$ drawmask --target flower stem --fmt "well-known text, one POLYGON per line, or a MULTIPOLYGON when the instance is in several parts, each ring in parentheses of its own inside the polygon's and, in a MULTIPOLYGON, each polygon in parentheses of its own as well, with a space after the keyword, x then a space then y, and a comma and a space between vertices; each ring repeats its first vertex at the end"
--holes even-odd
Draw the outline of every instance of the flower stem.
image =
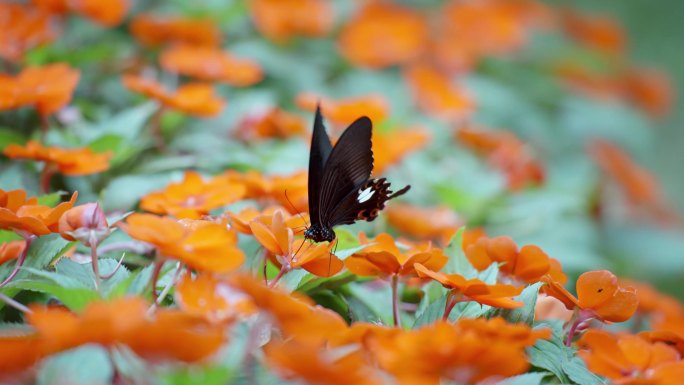
POLYGON ((31 309, 22 304, 10 297, 2 293, 0 293, 0 301, 5 302, 7 305, 12 307, 22 312, 23 313, 32 313, 31 309))
POLYGON ((46 115, 40 114, 40 123, 41 133, 40 138, 41 142, 44 142, 48 131, 49 129, 49 123, 48 118, 46 115))
POLYGON ((442 318, 444 321, 448 321, 449 316, 451 312, 455 306, 459 301, 459 297, 457 295, 453 295, 453 292, 450 292, 447 297, 447 300, 445 306, 445 310, 442 318))
POLYGON ((284 264, 283 264, 278 274, 277 275, 271 282, 268 286, 270 288, 272 288, 276 286, 276 285, 279 281, 289 270, 289 268, 284 264))
POLYGON ((162 124, 161 118, 164 112, 165 112, 165 108, 163 106, 158 109, 156 113, 152 116, 150 124, 151 132, 156 147, 160 152, 164 152, 167 149, 165 140, 163 135, 161 123, 162 124))
POLYGON ((393 316, 394 327, 401 327, 401 323, 399 309, 398 286, 398 280, 399 278, 397 274, 393 274, 391 278, 391 289, 393 316))
POLYGON ((97 292, 100 292, 100 279, 99 264, 97 248, 97 243, 91 239, 90 244, 91 258, 91 262, 92 268, 95 278, 94 283, 95 281, 95 288, 97 292))
POLYGON ((154 263, 154 268, 152 273, 151 282, 151 287, 152 297, 154 300, 154 304, 157 304, 157 295, 156 288, 160 273, 163 267, 165 261, 161 259, 158 258, 154 263))
POLYGON ((0 283, 0 288, 1 288, 8 284, 18 273, 20 269, 23 265, 28 254, 29 249, 33 241, 37 237, 31 235, 26 238, 26 242, 25 247, 22 253, 18 258, 16 264, 14 268, 10 274, 4 281, 0 283))
POLYGON ((45 194, 49 193, 50 189, 50 182, 52 178, 56 171, 55 167, 50 163, 46 163, 43 168, 40 175, 40 183, 41 193, 45 194))

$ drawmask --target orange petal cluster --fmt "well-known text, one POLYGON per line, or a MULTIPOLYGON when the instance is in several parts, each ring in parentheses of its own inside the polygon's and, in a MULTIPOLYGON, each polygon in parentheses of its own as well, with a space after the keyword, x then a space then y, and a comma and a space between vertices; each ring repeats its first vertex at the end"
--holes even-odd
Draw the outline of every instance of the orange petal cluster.
POLYGON ((0 109, 13 109, 28 106, 34 106, 43 117, 53 114, 68 104, 71 99, 79 80, 80 74, 78 70, 70 68, 67 64, 57 63, 38 67, 27 67, 14 77, 5 76, 0 74, 0 84, 3 88, 0 92, 0 109))
POLYGON ((412 91, 416 103, 421 110, 428 114, 447 120, 458 121, 469 116, 474 110, 477 105, 467 91, 452 81, 451 77, 429 65, 423 64, 415 64, 405 69, 404 74, 405 79, 412 91))
POLYGON ((373 122, 377 124, 385 120, 389 112, 389 106, 386 100, 382 96, 376 95, 371 95, 335 100, 318 96, 312 93, 301 93, 296 98, 296 104, 301 108, 310 112, 314 112, 319 104, 323 115, 332 123, 342 126, 347 126, 357 119, 362 116, 367 116, 373 122))
MULTIPOLYGON (((0 34, 0 58, 12 62, 19 62, 27 51, 33 48, 53 41, 59 33, 58 29, 48 13, 34 7, 24 6, 18 3, 4 2, 0 4, 0 30, 2 30, 2 34, 0 34)), ((0 108, 3 106, 0 100, 0 108)), ((0 90, 0 95, 4 92, 0 90)))
POLYGON ((446 246, 458 229, 462 224, 462 220, 455 214, 453 210, 445 206, 425 208, 408 204, 395 203, 385 209, 385 213, 388 223, 404 234, 416 239, 429 239, 438 241, 440 244, 446 246))
POLYGON ((53 14, 61 14, 74 13, 79 14, 105 27, 113 27, 119 25, 123 20, 129 10, 131 5, 130 0, 32 0, 32 4, 53 14))
POLYGON ((308 211, 308 175, 306 171, 297 172, 287 175, 280 175, 266 176, 256 171, 250 171, 243 173, 232 170, 230 170, 216 178, 224 178, 230 183, 240 183, 246 186, 247 190, 245 198, 254 199, 265 205, 270 205, 275 204, 287 208, 290 213, 295 214, 308 211))
POLYGON ((65 212, 59 220, 59 232, 62 237, 68 240, 73 241, 78 240, 87 246, 95 245, 105 238, 110 232, 108 223, 105 214, 98 203, 89 203, 73 207, 65 212))
POLYGON ((373 171, 376 175, 382 174, 387 168, 399 162, 410 153, 418 150, 426 146, 430 140, 430 134, 421 128, 415 128, 413 129, 402 129, 389 132, 375 131, 372 136, 372 144, 374 160, 373 171))
POLYGON ((225 101, 215 94, 214 88, 211 85, 203 83, 188 83, 181 86, 173 92, 168 91, 159 83, 153 80, 131 75, 124 75, 122 80, 124 85, 131 91, 136 92, 157 100, 166 107, 199 117, 210 117, 218 115, 222 110, 225 105, 225 101))
POLYGON ((561 24, 564 31, 570 37, 591 48, 607 54, 619 56, 625 53, 627 45, 627 38, 625 33, 621 26, 613 19, 607 16, 580 13, 575 10, 565 9, 560 13, 561 17, 561 24))
POLYGON ((478 279, 467 279, 458 274, 445 274, 428 268, 419 263, 415 263, 415 269, 419 277, 425 277, 430 278, 440 283, 446 288, 450 290, 449 296, 453 302, 447 304, 446 316, 456 302, 473 301, 481 304, 501 308, 517 308, 523 306, 523 302, 513 300, 512 297, 519 295, 522 291, 524 287, 515 287, 510 285, 498 284, 490 285, 478 279))
POLYGON ((59 204, 53 208, 38 204, 38 200, 34 197, 28 198, 25 190, 15 190, 7 191, 0 189, 0 229, 11 230, 16 232, 26 238, 32 235, 38 236, 45 235, 58 231, 59 221, 62 215, 73 206, 78 196, 77 191, 72 195, 70 200, 59 204))
POLYGON ((277 41, 284 41, 297 36, 316 37, 325 36, 331 29, 333 25, 333 9, 331 3, 325 0, 249 0, 248 5, 254 23, 258 31, 267 38, 277 41))
POLYGON ((8 242, 0 243, 0 266, 6 262, 17 259, 24 251, 26 247, 26 241, 17 240, 8 242))
POLYGON ((644 210, 646 214, 662 221, 669 222, 676 221, 677 219, 665 200, 660 185, 649 171, 639 165, 622 149, 616 145, 605 140, 595 139, 589 145, 589 153, 593 159, 604 173, 608 175, 620 188, 632 204, 637 208, 644 210))
POLYGON ((263 76, 262 70, 259 64, 252 60, 239 58, 229 53, 210 46, 195 46, 183 45, 169 48, 162 53, 159 60, 162 68, 171 72, 196 78, 200 80, 209 82, 216 81, 240 87, 250 86, 262 80, 263 76))
POLYGON ((192 46, 218 46, 221 41, 221 33, 219 29, 211 20, 205 19, 188 19, 179 17, 155 15, 147 13, 143 13, 138 15, 131 20, 129 27, 131 34, 142 44, 148 46, 154 46, 166 44, 186 44, 192 46))
POLYGON ((501 171, 506 176, 508 188, 513 191, 518 191, 529 185, 535 185, 542 184, 545 179, 545 170, 541 163, 535 159, 526 145, 512 133, 505 131, 488 131, 480 129, 464 127, 457 131, 456 136, 459 142, 482 156, 486 157, 491 166, 501 171))
POLYGON ((270 206, 260 211, 253 207, 248 207, 237 213, 226 212, 225 215, 229 216, 231 227, 241 233, 251 235, 253 234, 250 225, 251 222, 255 220, 269 227, 272 225, 272 221, 276 212, 280 211, 283 215, 285 226, 291 229, 296 233, 305 227, 309 223, 308 216, 303 214, 293 215, 289 214, 283 207, 277 206, 270 206))
POLYGON ((584 319, 594 318, 604 322, 623 322, 631 318, 638 306, 638 299, 635 288, 629 287, 620 287, 616 276, 607 270, 584 272, 578 279, 576 284, 577 298, 568 292, 562 285, 551 279, 547 280, 546 293, 558 299, 564 303, 567 309, 579 309, 585 314, 584 319))
POLYGON ((264 139, 284 139, 296 136, 300 136, 307 132, 309 126, 304 119, 297 115, 277 107, 273 107, 266 111, 250 115, 238 124, 235 136, 247 142, 264 139))
POLYGON ((578 353, 585 361, 590 370, 611 380, 611 383, 618 385, 662 385, 679 383, 684 377, 684 364, 678 351, 662 342, 650 342, 638 336, 632 335, 617 335, 601 330, 589 330, 583 335, 578 344, 581 349, 578 353))
POLYGON ((195 314, 204 317, 212 322, 220 322, 232 319, 238 316, 247 316, 253 314, 256 309, 252 301, 243 293, 237 290, 225 281, 218 279, 215 275, 201 273, 193 277, 190 273, 186 273, 176 286, 175 291, 176 302, 182 310, 190 314, 195 314))
POLYGON ((327 243, 312 244, 303 239, 293 240, 293 230, 287 226, 282 210, 278 210, 270 217, 257 217, 249 223, 252 234, 266 250, 270 253, 272 261, 278 266, 287 270, 298 268, 302 268, 315 275, 323 277, 328 277, 337 274, 344 266, 343 262, 333 254, 334 243, 327 243))
POLYGON ((158 309, 151 318, 147 313, 148 305, 140 298, 123 298, 110 302, 94 302, 88 305, 81 314, 74 314, 63 308, 32 307, 32 312, 27 315, 28 324, 35 329, 34 333, 17 337, 0 336, 0 372, 5 373, 22 370, 29 367, 43 357, 87 344, 97 344, 107 347, 126 345, 139 356, 152 360, 178 360, 188 362, 199 361, 213 354, 225 341, 225 326, 210 324, 202 318, 172 309, 158 309), (11 357, 21 352, 29 353, 19 359, 11 357))
POLYGON ((514 240, 506 235, 493 238, 480 237, 470 244, 463 244, 466 256, 474 267, 479 270, 483 270, 493 263, 500 263, 499 271, 511 278, 527 283, 532 283, 540 281, 545 277, 550 277, 561 284, 565 284, 567 278, 563 272, 559 261, 549 257, 540 247, 533 245, 526 245, 519 249, 514 240))
POLYGON ((109 162, 112 156, 112 152, 96 153, 87 147, 75 149, 70 149, 58 147, 46 147, 37 141, 31 140, 24 146, 13 144, 9 145, 4 149, 3 154, 12 159, 22 159, 45 162, 45 168, 56 171, 64 175, 71 176, 77 176, 88 175, 102 172, 107 170, 110 166, 109 162))
POLYGON ((347 268, 353 273, 360 276, 371 276, 386 277, 394 275, 405 276, 413 276, 417 275, 415 264, 420 263, 434 270, 439 270, 446 265, 448 258, 441 249, 434 247, 428 242, 412 246, 405 251, 400 250, 392 236, 384 232, 376 236, 373 240, 369 240, 364 234, 360 234, 360 241, 362 245, 370 245, 355 253, 344 261, 347 268))
POLYGON ((364 5, 345 25, 340 33, 339 40, 339 47, 342 55, 355 66, 378 69, 407 63, 419 57, 427 45, 428 35, 427 19, 416 10, 390 2, 383 1, 381 2, 370 2, 364 5))
POLYGON ((532 331, 525 325, 509 325, 503 320, 496 318, 491 320, 461 320, 454 324, 438 322, 420 329, 398 333, 377 333, 366 337, 369 348, 380 367, 388 372, 402 384, 438 384, 445 380, 466 384, 485 383, 488 378, 493 380, 523 373, 530 367, 524 349, 540 338, 548 338, 548 331, 532 331))
POLYGON ((194 220, 185 220, 181 222, 171 218, 158 216, 150 214, 140 214, 136 213, 129 216, 126 222, 118 225, 133 238, 153 245, 162 257, 177 260, 197 270, 216 273, 225 273, 233 271, 241 266, 245 258, 244 253, 237 247, 237 234, 227 229, 225 225, 208 221, 194 220))
POLYGON ((181 182, 171 183, 162 190, 150 193, 142 197, 140 204, 141 209, 158 214, 169 215, 179 218, 198 219, 209 214, 211 210, 225 206, 240 199, 245 195, 246 189, 244 185, 237 183, 229 183, 223 178, 219 177, 206 180, 198 173, 193 171, 187 171, 181 182))

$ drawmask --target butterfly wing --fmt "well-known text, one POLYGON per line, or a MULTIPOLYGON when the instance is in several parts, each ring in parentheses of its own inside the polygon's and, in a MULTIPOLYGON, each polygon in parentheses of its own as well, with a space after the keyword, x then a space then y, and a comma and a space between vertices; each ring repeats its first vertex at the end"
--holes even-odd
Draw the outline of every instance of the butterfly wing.
POLYGON ((337 224, 332 217, 334 212, 347 196, 358 190, 358 188, 368 181, 373 168, 373 158, 371 138, 372 132, 372 124, 369 118, 361 117, 352 123, 341 136, 332 150, 324 166, 320 189, 318 204, 319 213, 318 218, 323 226, 331 227, 337 224))
POLYGON ((346 196, 335 209, 331 215, 331 223, 336 224, 351 224, 358 220, 372 221, 377 217, 380 210, 384 209, 386 202, 391 199, 404 194, 410 189, 410 185, 408 185, 398 191, 393 193, 390 189, 390 184, 385 178, 369 180, 346 196))
POLYGON ((308 197, 310 218, 313 224, 320 224, 320 211, 319 204, 324 168, 333 148, 330 140, 326 132, 319 105, 316 110, 310 153, 308 181, 308 197))

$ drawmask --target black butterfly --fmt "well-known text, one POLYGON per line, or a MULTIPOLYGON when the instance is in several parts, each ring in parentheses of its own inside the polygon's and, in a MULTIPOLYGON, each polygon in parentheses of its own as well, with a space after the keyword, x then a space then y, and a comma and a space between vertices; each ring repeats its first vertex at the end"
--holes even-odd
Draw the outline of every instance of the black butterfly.
POLYGON ((370 179, 373 166, 373 156, 371 139, 372 131, 372 121, 367 117, 362 117, 353 122, 343 133, 334 147, 333 147, 324 127, 319 106, 316 111, 309 161, 308 196, 311 225, 304 233, 305 238, 317 242, 334 240, 336 236, 333 227, 337 225, 351 224, 358 220, 373 221, 388 200, 406 193, 410 189, 409 185, 394 193, 389 189, 390 184, 385 178, 370 179))

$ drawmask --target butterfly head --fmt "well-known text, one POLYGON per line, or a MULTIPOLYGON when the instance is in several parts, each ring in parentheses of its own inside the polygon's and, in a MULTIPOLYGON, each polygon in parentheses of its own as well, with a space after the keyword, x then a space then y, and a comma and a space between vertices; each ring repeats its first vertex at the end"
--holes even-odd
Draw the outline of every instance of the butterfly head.
POLYGON ((335 232, 330 228, 315 224, 311 225, 304 233, 305 239, 309 239, 315 242, 321 242, 325 241, 332 242, 336 237, 335 232))

